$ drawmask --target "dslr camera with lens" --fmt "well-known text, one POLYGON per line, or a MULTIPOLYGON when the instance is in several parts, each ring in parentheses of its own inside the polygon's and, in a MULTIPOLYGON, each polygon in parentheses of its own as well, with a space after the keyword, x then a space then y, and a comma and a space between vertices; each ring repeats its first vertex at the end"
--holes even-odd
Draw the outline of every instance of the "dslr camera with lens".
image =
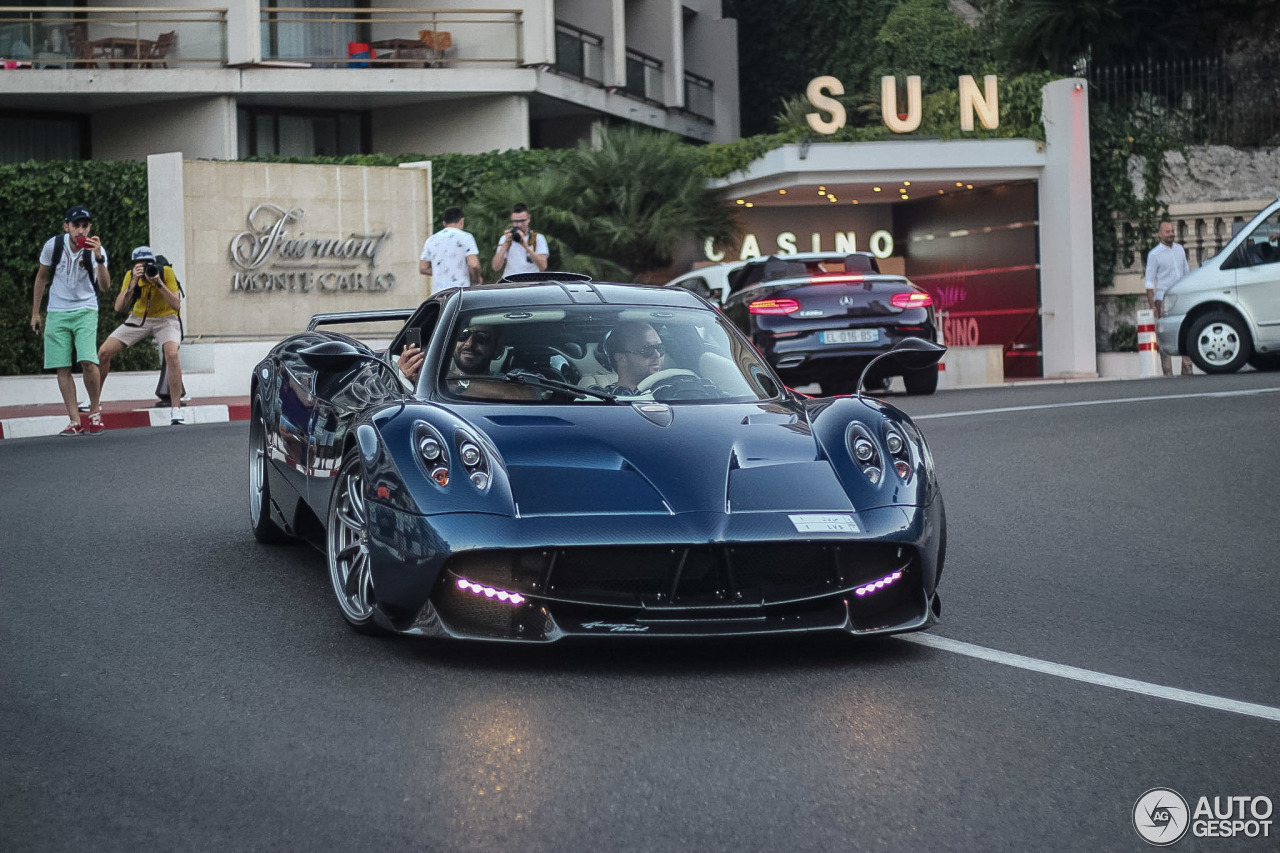
POLYGON ((150 261, 145 263, 144 268, 144 275, 149 278, 159 276, 160 272, 160 267, 154 262, 150 261))

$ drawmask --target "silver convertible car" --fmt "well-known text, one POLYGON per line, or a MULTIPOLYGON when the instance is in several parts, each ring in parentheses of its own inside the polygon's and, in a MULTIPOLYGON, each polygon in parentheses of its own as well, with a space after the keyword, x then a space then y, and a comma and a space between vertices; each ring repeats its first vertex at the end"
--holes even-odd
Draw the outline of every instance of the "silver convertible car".
POLYGON ((1275 200, 1244 226, 1221 252, 1172 286, 1164 297, 1165 316, 1156 321, 1159 350, 1170 355, 1187 355, 1205 373, 1230 373, 1248 364, 1259 370, 1280 370, 1280 199, 1275 200))

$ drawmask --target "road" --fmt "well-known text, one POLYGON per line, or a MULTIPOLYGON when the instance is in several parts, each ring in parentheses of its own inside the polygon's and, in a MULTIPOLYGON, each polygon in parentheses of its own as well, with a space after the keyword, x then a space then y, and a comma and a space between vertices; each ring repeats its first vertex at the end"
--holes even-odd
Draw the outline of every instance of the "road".
MULTIPOLYGON (((0 581, 0 843, 3 851, 272 850, 610 851, 1149 850, 1132 825, 1135 801, 1150 788, 1171 787, 1194 809, 1199 797, 1263 796, 1280 803, 1280 524, 1280 374, 1024 386, 891 399, 919 419, 937 460, 951 524, 942 625, 915 640, 480 646, 363 637, 349 630, 332 602, 321 556, 304 546, 259 546, 247 532, 246 425, 239 423, 111 432, 101 437, 24 439, 0 443, 0 508, 7 530, 0 581)), ((1172 850, 1279 850, 1280 815, 1269 816, 1268 837, 1182 838, 1172 850)))

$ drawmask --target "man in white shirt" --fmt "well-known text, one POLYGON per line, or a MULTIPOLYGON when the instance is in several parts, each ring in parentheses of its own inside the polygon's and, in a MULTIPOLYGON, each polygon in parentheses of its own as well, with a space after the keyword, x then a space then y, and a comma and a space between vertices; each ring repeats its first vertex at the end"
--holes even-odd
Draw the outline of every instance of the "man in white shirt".
POLYGON ((481 270, 478 258, 478 247, 473 235, 463 230, 466 220, 460 207, 450 207, 444 213, 444 227, 426 240, 420 257, 419 270, 421 274, 432 278, 432 293, 453 287, 464 287, 481 283, 481 270))
POLYGON ((514 274, 546 271, 548 265, 549 247, 545 236, 530 230, 531 216, 526 205, 522 203, 518 203, 513 206, 510 220, 511 228, 504 233, 490 264, 493 270, 502 270, 504 277, 514 274))
MULTIPOLYGON (((1189 273, 1189 267, 1183 246, 1174 242, 1175 230, 1173 223, 1165 221, 1160 224, 1158 234, 1159 244, 1148 253, 1145 271, 1145 285, 1149 306, 1155 313, 1157 319, 1164 316, 1163 308, 1164 296, 1169 287, 1189 273)), ((1161 353, 1163 375, 1172 375, 1171 358, 1161 353)), ((1181 370, 1182 375, 1189 375, 1193 372, 1190 357, 1183 356, 1181 370)))

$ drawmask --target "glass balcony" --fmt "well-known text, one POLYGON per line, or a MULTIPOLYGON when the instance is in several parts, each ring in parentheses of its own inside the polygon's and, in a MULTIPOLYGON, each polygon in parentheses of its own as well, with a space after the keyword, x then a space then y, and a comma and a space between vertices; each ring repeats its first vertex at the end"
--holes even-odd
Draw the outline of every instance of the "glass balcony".
POLYGON ((620 90, 625 94, 659 106, 664 105, 663 92, 663 66, 660 60, 629 48, 626 52, 626 85, 620 90))
POLYGON ((603 38, 594 34, 565 23, 558 21, 556 25, 556 62, 553 69, 556 73, 598 86, 603 85, 603 38))
POLYGON ((41 8, 29 7, 0 7, 0 58, 7 68, 155 68, 194 65, 223 65, 226 60, 226 9, 169 7, 74 7, 41 8))
POLYGON ((523 62, 521 13, 517 11, 329 8, 317 7, 262 7, 261 12, 262 55, 264 62, 303 67, 440 67, 456 65, 484 65, 519 66, 523 62))
POLYGON ((714 81, 688 71, 684 75, 684 95, 685 111, 693 115, 714 121, 714 81))

